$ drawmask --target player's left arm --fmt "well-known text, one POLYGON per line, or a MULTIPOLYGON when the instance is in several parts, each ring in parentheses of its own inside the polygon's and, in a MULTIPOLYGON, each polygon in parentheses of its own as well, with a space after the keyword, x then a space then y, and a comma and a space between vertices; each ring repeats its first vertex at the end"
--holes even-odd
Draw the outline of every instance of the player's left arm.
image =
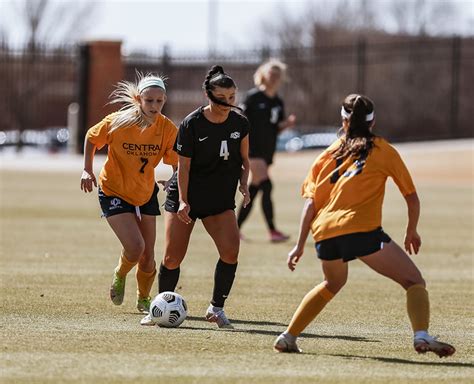
POLYGON ((278 131, 280 132, 286 129, 294 127, 296 123, 296 115, 294 114, 290 114, 285 120, 281 121, 278 125, 278 131))
POLYGON ((421 238, 417 231, 417 227, 419 219, 420 213, 420 202, 417 194, 418 193, 414 192, 405 196, 404 196, 408 209, 408 222, 404 242, 405 250, 411 255, 413 251, 416 255, 421 247, 421 238))
POLYGON ((245 208, 249 204, 250 200, 250 196, 248 186, 248 181, 250 169, 249 154, 249 135, 247 134, 241 141, 240 149, 242 161, 242 169, 240 179, 239 191, 241 192, 244 198, 243 205, 245 208))
POLYGON ((420 202, 412 179, 409 171, 403 160, 397 150, 392 146, 381 141, 382 148, 385 152, 385 156, 384 156, 387 175, 392 177, 405 199, 408 210, 408 220, 404 242, 405 249, 410 255, 413 253, 417 254, 421 245, 421 239, 417 231, 417 227, 420 214, 420 202))
POLYGON ((294 127, 296 123, 296 118, 295 114, 290 114, 286 119, 285 116, 285 110, 284 105, 282 102, 280 113, 278 127, 278 132, 282 132, 283 130, 294 127))

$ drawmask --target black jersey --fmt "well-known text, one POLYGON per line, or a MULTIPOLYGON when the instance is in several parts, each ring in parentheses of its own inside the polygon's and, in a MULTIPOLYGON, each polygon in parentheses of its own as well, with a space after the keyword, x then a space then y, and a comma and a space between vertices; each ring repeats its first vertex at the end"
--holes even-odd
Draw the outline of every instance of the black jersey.
POLYGON ((277 136, 279 131, 278 126, 285 116, 284 109, 284 104, 281 98, 277 95, 272 98, 268 96, 261 90, 256 88, 249 90, 242 105, 250 124, 249 139, 250 150, 249 153, 250 157, 257 158, 264 158, 268 164, 271 164, 276 147, 277 136))
POLYGON ((175 145, 175 149, 179 155, 191 158, 191 163, 189 175, 188 198, 191 209, 196 217, 203 217, 223 212, 224 210, 235 208, 235 195, 237 186, 242 170, 241 141, 248 134, 249 124, 246 117, 234 111, 230 111, 227 120, 221 123, 213 123, 206 119, 203 112, 204 107, 200 107, 185 118, 180 126, 175 145))

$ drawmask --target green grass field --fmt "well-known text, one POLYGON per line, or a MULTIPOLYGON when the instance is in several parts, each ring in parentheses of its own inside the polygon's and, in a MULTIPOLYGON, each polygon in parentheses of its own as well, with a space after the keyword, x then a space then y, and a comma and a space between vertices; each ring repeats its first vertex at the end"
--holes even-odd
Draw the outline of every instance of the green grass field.
MULTIPOLYGON (((166 329, 139 326, 140 315, 135 311, 135 275, 129 275, 124 305, 116 307, 108 299, 108 289, 120 250, 119 244, 104 219, 100 219, 96 194, 84 195, 79 188, 81 161, 72 162, 78 168, 41 170, 40 160, 31 163, 31 169, 12 166, 12 160, 0 158, 1 238, 1 326, 2 348, 0 382, 5 383, 322 383, 471 383, 474 376, 473 307, 473 280, 474 140, 456 142, 407 144, 397 146, 412 171, 422 202, 422 215, 419 229, 423 243, 421 254, 414 257, 427 282, 432 306, 431 332, 456 346, 457 352, 453 357, 441 360, 434 355, 417 355, 413 349, 403 289, 372 271, 358 261, 351 262, 348 284, 307 329, 300 340, 301 355, 276 354, 272 349, 273 340, 284 329, 299 301, 308 290, 321 281, 322 274, 310 240, 296 272, 291 273, 286 266, 286 255, 293 243, 269 244, 258 203, 243 230, 250 239, 242 244, 237 278, 225 310, 236 327, 236 331, 220 331, 202 319, 212 292, 213 273, 218 254, 200 222, 195 227, 188 254, 183 264, 179 287, 189 306, 189 316, 179 329, 166 329)), ((294 154, 278 154, 273 171, 277 222, 281 229, 296 237, 302 201, 299 197, 300 184, 318 151, 294 154)), ((401 244, 407 212, 403 200, 391 180, 388 185, 384 213, 384 229, 401 244)), ((156 251, 157 262, 162 257, 163 223, 159 217, 156 251)))

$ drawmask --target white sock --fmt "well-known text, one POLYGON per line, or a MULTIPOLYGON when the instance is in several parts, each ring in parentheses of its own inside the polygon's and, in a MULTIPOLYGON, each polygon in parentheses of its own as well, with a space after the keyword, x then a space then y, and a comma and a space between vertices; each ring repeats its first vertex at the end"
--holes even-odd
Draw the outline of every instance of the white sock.
POLYGON ((223 307, 216 307, 211 304, 210 303, 210 307, 209 307, 212 311, 213 312, 215 313, 220 311, 223 310, 223 307))
POLYGON ((429 332, 422 330, 424 331, 416 331, 414 334, 414 339, 429 339, 432 337, 427 333, 429 332))
POLYGON ((297 337, 292 335, 286 331, 283 334, 287 340, 293 343, 296 342, 297 337))

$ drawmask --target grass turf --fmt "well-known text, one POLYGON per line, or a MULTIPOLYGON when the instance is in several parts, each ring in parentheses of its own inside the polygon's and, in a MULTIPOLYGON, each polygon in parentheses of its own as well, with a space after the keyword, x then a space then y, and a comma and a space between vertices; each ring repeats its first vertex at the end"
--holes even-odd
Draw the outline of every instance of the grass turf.
MULTIPOLYGON (((258 202, 243 229, 249 240, 242 243, 236 282, 225 310, 236 327, 236 331, 220 331, 202 319, 212 292, 213 270, 218 257, 214 245, 200 223, 196 224, 187 256, 183 263, 178 292, 184 296, 189 306, 189 316, 179 329, 166 329, 139 326, 140 315, 135 310, 135 284, 133 272, 128 278, 124 305, 116 307, 108 299, 108 289, 120 249, 118 242, 104 220, 100 219, 96 194, 85 196, 79 189, 80 169, 34 170, 4 166, 0 169, 1 228, 0 268, 1 284, 1 321, 2 351, 0 378, 1 383, 172 383, 383 383, 466 383, 471 382, 474 372, 472 261, 473 249, 473 141, 442 144, 406 144, 398 147, 411 170, 422 201, 422 216, 419 229, 423 242, 421 254, 413 256, 428 283, 432 308, 431 332, 456 346, 457 352, 452 358, 440 360, 433 354, 417 355, 413 349, 403 290, 357 261, 351 262, 349 281, 341 292, 305 331, 299 343, 304 355, 275 354, 271 348, 273 340, 283 330, 304 294, 323 278, 311 241, 307 243, 305 255, 293 273, 286 268, 286 255, 293 243, 269 244, 258 202)), ((317 152, 278 154, 273 172, 276 219, 280 229, 296 237, 302 201, 298 196, 299 186, 317 152)), ((391 181, 388 186, 384 211, 384 228, 398 244, 402 243, 407 214, 403 199, 391 181)), ((156 250, 157 262, 162 255, 163 226, 159 217, 156 250)))

